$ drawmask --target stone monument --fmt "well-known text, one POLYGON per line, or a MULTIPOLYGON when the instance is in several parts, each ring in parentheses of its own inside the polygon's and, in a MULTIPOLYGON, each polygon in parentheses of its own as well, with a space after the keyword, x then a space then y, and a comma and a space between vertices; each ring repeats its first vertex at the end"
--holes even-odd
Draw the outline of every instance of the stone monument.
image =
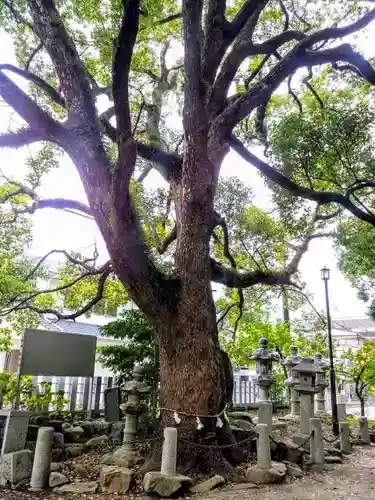
POLYGON ((259 347, 254 354, 249 354, 249 358, 256 361, 256 375, 257 373, 256 383, 259 388, 259 402, 269 402, 269 389, 275 380, 272 374, 272 362, 280 360, 279 355, 274 351, 268 349, 268 341, 264 338, 260 338, 259 347))
POLYGON ((325 404, 325 391, 329 384, 326 378, 326 373, 330 367, 329 360, 323 359, 321 353, 316 353, 314 360, 315 364, 319 365, 324 372, 320 374, 317 374, 317 378, 316 385, 320 386, 321 390, 316 394, 316 405, 315 412, 317 415, 326 413, 325 404))
POLYGON ((124 386, 123 390, 127 395, 127 400, 124 404, 123 407, 125 414, 125 426, 122 446, 114 452, 113 457, 115 461, 120 462, 122 466, 129 467, 133 467, 137 461, 137 455, 135 445, 135 441, 138 425, 138 419, 141 408, 141 399, 149 393, 150 393, 151 389, 147 384, 143 382, 144 370, 142 366, 139 365, 134 367, 133 374, 133 380, 126 382, 124 386))
POLYGON ((292 368, 298 364, 301 360, 300 356, 298 356, 298 351, 295 346, 291 346, 290 350, 290 354, 283 363, 287 367, 288 377, 286 383, 290 388, 291 393, 290 396, 290 417, 294 418, 298 418, 300 413, 300 406, 299 395, 297 391, 293 387, 291 384, 292 380, 292 368))
POLYGON ((314 362, 313 358, 302 358, 300 363, 292 368, 291 386, 296 390, 297 390, 300 396, 300 430, 301 436, 294 436, 293 440, 298 444, 304 442, 309 434, 310 418, 314 417, 313 399, 312 396, 321 390, 321 387, 316 384, 317 375, 323 373, 323 370, 316 364, 314 362))

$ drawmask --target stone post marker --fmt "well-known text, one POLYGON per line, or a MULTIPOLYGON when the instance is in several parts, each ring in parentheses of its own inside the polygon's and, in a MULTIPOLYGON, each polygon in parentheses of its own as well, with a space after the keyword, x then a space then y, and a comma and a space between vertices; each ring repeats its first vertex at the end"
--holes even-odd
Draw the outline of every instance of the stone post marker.
POLYGON ((340 448, 341 452, 346 453, 348 454, 352 452, 352 447, 350 441, 350 432, 349 423, 345 422, 339 422, 340 445, 340 448))
POLYGON ((30 489, 34 491, 38 491, 48 486, 50 467, 52 460, 52 446, 54 429, 51 427, 41 427, 38 431, 37 439, 30 485, 30 489))
POLYGON ((271 469, 271 459, 269 437, 269 429, 268 425, 264 424, 256 424, 257 440, 257 466, 262 469, 271 469))
POLYGON ((346 404, 344 403, 337 403, 337 410, 338 422, 344 421, 347 417, 346 412, 346 404))
POLYGON ((324 446, 323 436, 321 426, 321 422, 319 418, 310 418, 310 433, 312 433, 312 436, 310 440, 310 446, 311 464, 323 465, 325 463, 324 446))
POLYGON ((290 386, 291 393, 290 402, 290 417, 298 417, 300 413, 300 404, 299 395, 297 391, 293 388, 292 383, 292 367, 300 363, 301 359, 298 355, 298 349, 293 345, 290 349, 290 355, 285 360, 283 364, 287 367, 288 374, 288 378, 286 382, 287 385, 290 386))
POLYGON ((360 417, 358 418, 359 428, 359 433, 362 444, 370 444, 370 435, 369 430, 368 419, 365 417, 360 417))
POLYGON ((166 475, 176 475, 177 465, 177 447, 178 437, 177 428, 167 427, 164 430, 164 439, 162 449, 161 470, 161 474, 166 475))
POLYGON ((123 389, 127 396, 127 401, 123 406, 125 413, 125 424, 123 440, 123 445, 117 450, 113 454, 114 459, 120 458, 123 466, 129 467, 133 467, 137 460, 137 455, 135 445, 135 439, 137 434, 138 422, 138 418, 141 407, 141 398, 150 392, 151 388, 142 381, 144 373, 144 368, 139 365, 134 367, 133 374, 133 380, 126 382, 123 389))
POLYGON ((271 434, 272 430, 272 416, 273 406, 271 402, 260 402, 259 404, 258 417, 258 423, 260 424, 264 424, 268 425, 269 431, 271 434))
POLYGON ((275 379, 272 375, 272 361, 279 361, 279 357, 277 353, 268 349, 268 341, 264 338, 260 338, 259 342, 260 346, 254 354, 249 354, 249 358, 256 361, 256 372, 257 376, 256 383, 259 387, 259 402, 269 401, 269 387, 273 384, 275 379))
POLYGON ((305 441, 310 429, 309 419, 314 417, 313 395, 321 390, 321 387, 317 386, 316 383, 317 375, 323 373, 323 370, 316 364, 312 358, 302 358, 301 362, 293 367, 290 385, 300 393, 300 436, 294 436, 293 439, 298 445, 305 441))
POLYGON ((329 369, 330 365, 328 360, 323 359, 321 353, 316 353, 314 360, 315 364, 319 365, 323 372, 323 373, 317 375, 316 386, 320 387, 320 391, 316 395, 316 414, 322 414, 326 413, 325 404, 325 391, 329 384, 326 378, 326 373, 329 369))

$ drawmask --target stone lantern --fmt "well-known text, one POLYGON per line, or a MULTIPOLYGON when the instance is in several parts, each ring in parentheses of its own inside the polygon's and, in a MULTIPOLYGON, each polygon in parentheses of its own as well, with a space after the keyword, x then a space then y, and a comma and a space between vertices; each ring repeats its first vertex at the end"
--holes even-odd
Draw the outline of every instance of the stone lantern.
POLYGON ((151 387, 142 381, 144 376, 144 369, 141 365, 136 365, 133 370, 133 379, 125 383, 123 390, 127 395, 127 400, 122 406, 125 413, 125 424, 123 440, 123 445, 117 450, 113 454, 114 459, 126 467, 133 467, 137 461, 135 441, 138 425, 138 419, 141 408, 141 399, 151 391, 151 387))
POLYGON ((260 345, 253 355, 249 354, 249 358, 256 361, 256 383, 259 388, 259 402, 269 401, 269 387, 273 384, 275 379, 272 375, 272 363, 275 361, 279 361, 279 355, 275 352, 269 349, 268 348, 268 341, 264 338, 260 338, 259 343, 260 345))
POLYGON ((300 408, 299 395, 297 391, 293 387, 292 368, 301 362, 301 358, 298 354, 298 350, 295 346, 291 346, 290 351, 290 355, 285 359, 283 363, 287 368, 288 376, 288 380, 287 378, 286 383, 290 388, 291 392, 290 397, 290 402, 291 410, 290 417, 299 417, 300 408))
POLYGON ((326 377, 326 373, 330 367, 329 360, 323 359, 321 353, 316 353, 314 360, 315 364, 319 365, 323 372, 322 374, 317 374, 317 378, 316 383, 317 387, 320 387, 320 391, 316 395, 316 413, 321 414, 326 413, 325 406, 325 389, 328 387, 329 383, 326 377))
POLYGON ((296 391, 300 394, 300 430, 301 434, 309 434, 309 419, 314 417, 313 399, 313 395, 321 390, 321 386, 317 386, 317 381, 323 372, 319 365, 315 364, 313 358, 302 358, 300 363, 296 365, 292 368, 291 384, 296 391))

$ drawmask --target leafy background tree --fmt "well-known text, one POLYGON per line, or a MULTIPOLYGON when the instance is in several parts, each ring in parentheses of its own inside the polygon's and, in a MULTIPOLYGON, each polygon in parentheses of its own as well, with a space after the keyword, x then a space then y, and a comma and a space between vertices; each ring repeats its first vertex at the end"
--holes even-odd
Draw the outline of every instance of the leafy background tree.
POLYGON ((355 388, 355 393, 359 400, 361 407, 361 416, 365 416, 365 398, 368 394, 375 395, 375 342, 371 340, 368 340, 363 342, 359 350, 355 350, 349 349, 342 355, 342 359, 347 360, 347 364, 341 364, 341 372, 346 376, 347 380, 354 384, 355 388))

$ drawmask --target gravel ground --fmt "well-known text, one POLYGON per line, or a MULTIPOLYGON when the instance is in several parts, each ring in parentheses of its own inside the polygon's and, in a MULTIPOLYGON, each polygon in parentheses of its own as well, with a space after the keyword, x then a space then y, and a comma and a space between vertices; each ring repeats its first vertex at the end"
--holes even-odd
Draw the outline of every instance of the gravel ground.
MULTIPOLYGON (((375 445, 368 447, 356 447, 354 453, 345 458, 343 464, 331 465, 329 470, 322 472, 310 472, 305 474, 303 478, 293 479, 288 477, 284 484, 260 487, 253 489, 247 484, 228 486, 219 490, 213 491, 207 495, 194 498, 201 500, 325 500, 349 499, 354 498, 358 500, 375 500, 375 445)), ((56 495, 49 491, 38 494, 20 490, 0 489, 0 500, 79 500, 107 500, 112 497, 121 500, 143 500, 147 498, 141 494, 119 495, 94 494, 86 495, 56 495)))
POLYGON ((375 500, 375 446, 370 447, 356 447, 354 453, 344 459, 343 464, 332 466, 332 470, 321 472, 310 472, 302 478, 296 479, 289 478, 287 483, 279 485, 265 486, 258 489, 235 489, 242 487, 238 485, 234 487, 227 487, 218 491, 214 491, 207 495, 201 500, 327 500, 340 499, 344 500, 354 498, 358 500, 375 500))

